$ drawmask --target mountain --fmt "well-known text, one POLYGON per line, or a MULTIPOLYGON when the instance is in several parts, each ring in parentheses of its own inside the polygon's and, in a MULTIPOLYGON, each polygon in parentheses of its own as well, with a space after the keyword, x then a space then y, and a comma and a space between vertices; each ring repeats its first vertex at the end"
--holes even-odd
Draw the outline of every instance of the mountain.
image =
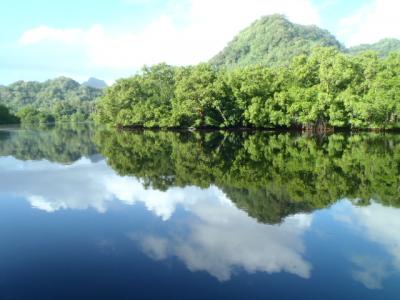
POLYGON ((90 77, 87 81, 82 83, 82 85, 90 87, 99 89, 103 89, 107 87, 107 85, 105 81, 92 77, 90 77))
POLYGON ((225 49, 209 61, 219 67, 227 67, 242 66, 258 63, 265 65, 285 65, 289 62, 291 58, 303 53, 308 53, 316 46, 331 46, 343 50, 345 49, 336 38, 326 30, 321 29, 316 26, 306 26, 293 23, 289 21, 282 15, 271 15, 259 19, 242 31, 229 43, 225 49))
POLYGON ((0 87, 0 103, 9 108, 12 113, 17 113, 26 108, 40 112, 52 115, 57 119, 66 119, 75 114, 81 117, 88 117, 90 113, 94 108, 94 101, 102 95, 102 90, 85 86, 80 84, 74 80, 66 77, 59 77, 54 79, 43 82, 29 81, 19 81, 4 87, 0 87))
POLYGON ((348 52, 355 55, 367 51, 371 50, 376 51, 380 54, 381 57, 385 57, 389 55, 389 53, 394 52, 399 52, 400 50, 400 40, 396 39, 391 39, 387 38, 381 40, 376 43, 370 44, 363 44, 358 46, 352 47, 348 49, 348 52))

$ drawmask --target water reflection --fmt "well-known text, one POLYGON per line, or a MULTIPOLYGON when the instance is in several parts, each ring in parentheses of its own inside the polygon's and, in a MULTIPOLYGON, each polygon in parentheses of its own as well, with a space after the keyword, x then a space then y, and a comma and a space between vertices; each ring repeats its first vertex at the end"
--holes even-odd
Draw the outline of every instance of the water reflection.
MULTIPOLYGON (((55 215, 60 211, 91 210, 104 214, 113 210, 115 203, 132 210, 140 206, 145 207, 148 212, 139 229, 121 229, 121 234, 141 251, 143 256, 160 263, 177 260, 191 272, 208 274, 224 284, 241 274, 288 274, 304 282, 317 282, 324 264, 334 262, 322 275, 333 274, 339 278, 349 277, 364 289, 384 290, 400 274, 400 197, 398 192, 400 176, 400 137, 394 135, 364 134, 351 136, 339 134, 316 138, 289 134, 250 133, 217 133, 201 134, 158 132, 118 132, 81 127, 55 128, 35 131, 29 130, 0 131, 0 199, 23 198, 35 209, 55 215), (336 262, 344 264, 347 274, 335 266, 336 262), (330 249, 330 256, 318 247, 330 249), (162 221, 162 228, 153 225, 162 221), (346 241, 339 245, 337 239, 346 241)), ((110 237, 96 241, 98 248, 111 248, 113 253, 119 253, 118 245, 110 237)))
POLYGON ((279 226, 261 224, 248 217, 245 212, 238 209, 229 202, 203 198, 202 201, 198 201, 187 204, 185 208, 194 216, 184 223, 186 231, 183 235, 178 227, 174 228, 164 236, 153 234, 132 234, 131 238, 140 243, 144 252, 151 257, 157 260, 167 259, 171 256, 175 256, 185 263, 188 269, 192 271, 205 271, 221 281, 229 280, 237 267, 251 273, 259 271, 268 273, 285 272, 297 275, 303 278, 309 278, 311 273, 311 264, 304 259, 303 255, 306 249, 302 240, 303 233, 311 226, 312 217, 308 215, 298 215, 289 217, 279 226))
POLYGON ((363 134, 352 136, 337 134, 319 138, 287 134, 272 134, 266 133, 246 134, 217 133, 199 134, 160 132, 126 133, 99 132, 95 138, 101 152, 108 160, 109 165, 122 176, 134 176, 140 178, 146 186, 165 191, 170 187, 194 185, 204 188, 215 185, 225 192, 230 200, 261 222, 278 223, 286 216, 300 212, 308 212, 328 206, 343 198, 351 199, 358 205, 368 205, 372 199, 386 205, 400 207, 400 195, 398 191, 400 184, 400 136, 396 135, 363 134))
POLYGON ((59 163, 66 164, 79 160, 82 156, 92 158, 95 162, 98 158, 97 153, 97 148, 93 142, 93 136, 94 132, 92 128, 89 124, 58 124, 60 125, 39 128, 22 128, 14 127, 12 128, 0 127, 0 156, 12 156, 17 159, 22 160, 46 160, 59 163))
POLYGON ((383 206, 377 203, 373 203, 367 207, 355 207, 347 203, 348 204, 341 208, 340 212, 335 212, 336 217, 340 222, 344 222, 350 230, 355 231, 366 239, 378 245, 389 254, 387 257, 382 258, 382 256, 369 254, 364 252, 353 254, 350 259, 354 266, 353 275, 354 279, 360 282, 366 287, 372 289, 381 289, 383 286, 383 281, 395 272, 400 272, 400 210, 383 206))

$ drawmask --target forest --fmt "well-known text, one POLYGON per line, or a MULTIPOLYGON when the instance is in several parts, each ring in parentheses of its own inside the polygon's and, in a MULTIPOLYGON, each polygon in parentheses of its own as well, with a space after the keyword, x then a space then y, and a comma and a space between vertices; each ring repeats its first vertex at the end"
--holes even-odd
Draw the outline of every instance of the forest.
POLYGON ((293 23, 281 15, 270 15, 259 19, 237 34, 225 48, 208 62, 193 66, 177 67, 161 64, 145 67, 133 77, 119 80, 107 90, 97 105, 94 118, 98 123, 121 127, 170 128, 233 128, 300 129, 326 131, 337 129, 360 130, 368 129, 385 130, 400 128, 400 101, 400 41, 395 39, 384 39, 374 44, 345 48, 331 33, 316 26, 306 26, 293 23))
POLYGON ((400 129, 400 41, 395 39, 384 39, 374 44, 345 48, 331 33, 316 26, 306 26, 293 23, 281 15, 271 15, 259 19, 243 30, 219 53, 208 62, 190 66, 171 66, 164 63, 145 67, 134 76, 118 80, 114 85, 104 90, 105 82, 92 78, 82 85, 72 79, 61 77, 41 83, 20 81, 10 85, 0 87, 0 105, 7 106, 0 110, 0 123, 21 122, 27 124, 42 124, 58 122, 76 122, 90 120, 116 127, 131 127, 178 129, 184 128, 233 129, 300 129, 309 131, 360 130, 370 129, 383 131, 400 129))
MULTIPOLYGON (((9 85, 0 87, 0 105, 6 106, 9 110, 11 114, 17 116, 21 123, 30 124, 40 124, 70 121, 75 122, 88 120, 95 108, 95 102, 102 94, 102 90, 81 84, 71 79, 64 77, 60 77, 55 79, 46 81, 42 83, 33 81, 19 81, 9 85)), ((0 120, 6 120, 0 117, 0 120)))
POLYGON ((130 78, 118 80, 113 86, 107 89, 98 104, 94 118, 99 123, 122 127, 173 128, 298 128, 313 130, 329 130, 337 128, 354 129, 375 129, 379 130, 398 129, 400 124, 400 53, 393 53, 383 58, 375 51, 368 51, 358 55, 350 55, 332 47, 317 47, 309 54, 297 55, 287 67, 269 66, 258 64, 234 68, 219 68, 208 63, 185 67, 175 67, 163 64, 143 68, 141 72, 130 78))

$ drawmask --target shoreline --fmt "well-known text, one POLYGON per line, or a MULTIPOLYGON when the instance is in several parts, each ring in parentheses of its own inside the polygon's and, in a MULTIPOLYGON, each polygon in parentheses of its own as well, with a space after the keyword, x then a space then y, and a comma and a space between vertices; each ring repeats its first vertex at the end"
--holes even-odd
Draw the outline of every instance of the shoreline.
POLYGON ((187 132, 215 132, 219 131, 234 132, 291 132, 298 133, 323 134, 330 134, 339 132, 344 133, 383 133, 381 134, 390 133, 400 133, 400 128, 390 128, 386 129, 372 128, 359 128, 355 129, 349 128, 336 128, 332 127, 326 128, 320 129, 322 128, 305 128, 293 126, 294 127, 277 127, 273 128, 263 127, 216 127, 211 126, 199 127, 163 127, 157 126, 151 127, 147 127, 140 125, 136 125, 122 126, 120 125, 115 128, 124 131, 152 131, 187 132))

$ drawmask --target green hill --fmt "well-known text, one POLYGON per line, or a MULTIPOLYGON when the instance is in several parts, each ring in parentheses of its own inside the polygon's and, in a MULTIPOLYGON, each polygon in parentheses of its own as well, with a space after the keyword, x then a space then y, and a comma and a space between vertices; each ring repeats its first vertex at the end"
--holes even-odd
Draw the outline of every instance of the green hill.
POLYGON ((82 85, 72 79, 64 77, 61 77, 43 82, 29 81, 19 81, 7 86, 0 87, 0 104, 9 108, 11 112, 19 115, 23 122, 24 116, 28 116, 33 120, 37 114, 42 114, 44 119, 48 119, 44 114, 56 120, 64 121, 72 119, 79 120, 83 120, 89 117, 90 113, 94 110, 94 106, 95 100, 99 98, 102 94, 102 90, 82 85))
POLYGON ((400 52, 400 40, 396 39, 392 39, 386 38, 387 39, 383 39, 376 43, 370 44, 364 44, 357 46, 352 47, 348 49, 349 53, 356 55, 369 50, 377 51, 381 57, 385 57, 387 56, 392 52, 400 52))
POLYGON ((343 50, 345 49, 336 38, 326 30, 321 29, 316 26, 305 26, 293 23, 289 21, 282 15, 271 15, 262 18, 256 21, 251 25, 239 33, 227 46, 224 50, 211 59, 211 63, 217 66, 222 67, 244 66, 252 64, 275 65, 285 65, 290 62, 291 58, 304 53, 308 54, 316 46, 331 46, 343 50))

